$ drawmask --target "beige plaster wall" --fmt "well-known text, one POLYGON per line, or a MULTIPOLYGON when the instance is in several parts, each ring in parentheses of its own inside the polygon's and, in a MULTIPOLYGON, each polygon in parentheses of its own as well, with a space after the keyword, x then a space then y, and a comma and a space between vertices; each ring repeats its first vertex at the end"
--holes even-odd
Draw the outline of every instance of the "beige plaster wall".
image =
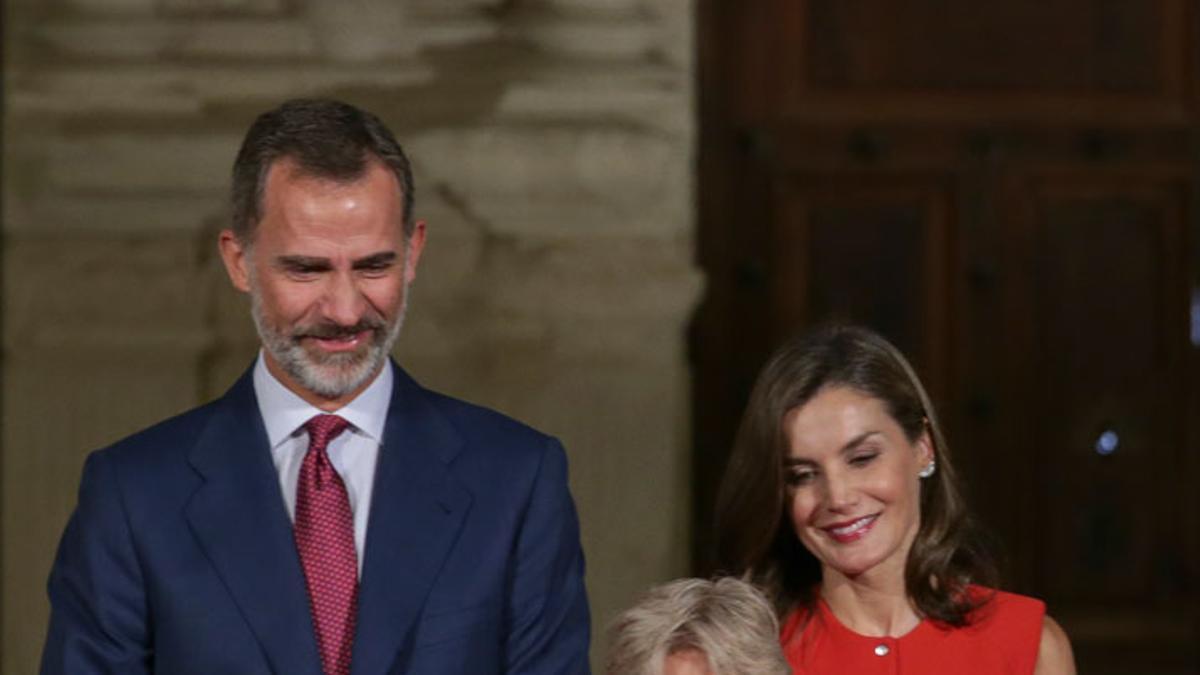
POLYGON ((7 0, 4 19, 5 77, 2 479, 3 590, 0 671, 34 673, 47 615, 44 581, 86 453, 154 421, 219 395, 249 361, 256 345, 244 300, 229 290, 215 256, 214 234, 222 227, 228 170, 241 135, 255 114, 292 95, 336 95, 371 109, 387 121, 415 160, 419 215, 429 220, 429 240, 399 358, 426 385, 498 408, 560 436, 567 444, 582 522, 594 619, 599 628, 648 584, 686 572, 688 490, 684 326, 701 284, 691 260, 693 130, 690 0, 7 0))

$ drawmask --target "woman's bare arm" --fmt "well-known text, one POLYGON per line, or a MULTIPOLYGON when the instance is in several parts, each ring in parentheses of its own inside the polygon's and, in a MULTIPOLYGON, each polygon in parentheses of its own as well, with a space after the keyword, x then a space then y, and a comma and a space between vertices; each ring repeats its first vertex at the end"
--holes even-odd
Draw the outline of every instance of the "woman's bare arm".
POLYGON ((1075 675, 1076 671, 1072 651, 1068 637, 1060 625, 1049 616, 1045 616, 1034 675, 1075 675))

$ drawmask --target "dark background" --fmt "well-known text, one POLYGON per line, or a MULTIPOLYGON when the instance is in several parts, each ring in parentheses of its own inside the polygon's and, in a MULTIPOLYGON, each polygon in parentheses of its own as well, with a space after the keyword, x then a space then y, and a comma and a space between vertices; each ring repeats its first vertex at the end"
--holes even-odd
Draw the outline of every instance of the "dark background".
POLYGON ((1194 673, 1198 662, 1198 475, 1200 302, 1197 203, 1200 79, 1197 7, 1184 1, 1016 0, 1001 2, 818 0, 701 1, 699 7, 700 93, 699 256, 709 287, 693 329, 697 568, 708 565, 713 497, 749 387, 770 350, 787 336, 829 319, 857 321, 880 330, 911 356, 935 399, 975 509, 1004 545, 1006 588, 1043 598, 1071 636, 1082 673, 1194 673))

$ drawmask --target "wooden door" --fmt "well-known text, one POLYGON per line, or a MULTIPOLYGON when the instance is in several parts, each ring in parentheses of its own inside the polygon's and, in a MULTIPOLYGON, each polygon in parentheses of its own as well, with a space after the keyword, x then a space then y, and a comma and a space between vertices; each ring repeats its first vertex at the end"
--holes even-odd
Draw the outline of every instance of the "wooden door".
POLYGON ((1004 546, 1007 587, 1044 598, 1072 636, 1083 673, 1196 673, 1200 622, 1200 282, 1197 187, 1200 176, 1196 10, 1191 3, 1176 1, 1022 0, 970 3, 941 0, 761 0, 737 2, 701 2, 700 259, 710 282, 694 328, 697 561, 705 568, 713 496, 750 384, 768 352, 785 336, 832 318, 866 323, 886 334, 913 358, 947 422, 951 446, 976 509, 1004 546))

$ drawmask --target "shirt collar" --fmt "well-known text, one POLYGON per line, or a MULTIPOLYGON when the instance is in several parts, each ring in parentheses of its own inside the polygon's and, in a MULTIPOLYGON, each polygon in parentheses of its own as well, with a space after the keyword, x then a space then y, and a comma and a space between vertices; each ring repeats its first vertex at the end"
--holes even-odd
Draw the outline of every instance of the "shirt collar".
MULTIPOLYGON (((279 381, 266 367, 264 354, 260 351, 253 371, 253 385, 270 446, 274 448, 293 434, 312 417, 326 412, 305 401, 279 381)), ((394 376, 389 362, 385 362, 380 372, 366 389, 346 405, 332 413, 344 418, 358 431, 381 443, 393 386, 394 376)))

